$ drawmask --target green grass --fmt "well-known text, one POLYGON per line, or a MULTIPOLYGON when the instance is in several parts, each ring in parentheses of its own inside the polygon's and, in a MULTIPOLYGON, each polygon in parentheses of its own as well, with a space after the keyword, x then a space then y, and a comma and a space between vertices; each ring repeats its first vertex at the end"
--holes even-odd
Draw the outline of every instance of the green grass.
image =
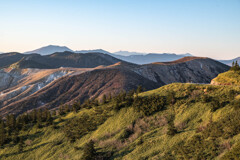
POLYGON ((213 78, 213 82, 214 82, 221 85, 240 85, 240 72, 238 71, 227 71, 229 72, 225 72, 220 74, 214 79, 213 78))
MULTIPOLYGON (((202 125, 206 125, 210 120, 216 122, 235 111, 231 105, 229 104, 212 112, 210 110, 209 104, 193 100, 203 95, 210 95, 213 97, 221 97, 223 100, 227 93, 233 90, 240 94, 240 87, 236 86, 217 86, 209 85, 187 84, 174 83, 151 91, 141 93, 139 96, 150 96, 154 94, 165 96, 170 92, 174 92, 178 100, 173 106, 167 105, 165 109, 148 117, 144 117, 131 106, 123 108, 119 111, 109 110, 109 118, 94 131, 90 132, 74 143, 70 143, 67 138, 65 138, 62 126, 66 124, 67 121, 78 117, 85 113, 90 114, 94 113, 94 108, 90 109, 83 109, 76 113, 70 113, 60 119, 53 121, 61 128, 55 129, 48 127, 39 129, 35 128, 27 132, 22 132, 21 136, 32 135, 27 138, 32 141, 30 145, 24 147, 24 153, 17 153, 17 145, 10 144, 5 145, 4 149, 0 149, 0 159, 13 160, 30 160, 37 159, 44 160, 67 159, 71 159, 76 160, 81 158, 82 150, 75 150, 76 147, 80 148, 91 139, 95 139, 98 152, 102 152, 115 151, 111 159, 125 159, 129 160, 136 159, 161 159, 167 153, 173 150, 173 147, 183 141, 187 141, 197 134, 195 129, 202 125), (148 131, 144 132, 131 141, 130 138, 126 138, 126 144, 116 149, 111 145, 104 147, 100 147, 100 142, 106 141, 106 140, 120 143, 120 138, 124 132, 124 130, 132 124, 137 122, 140 118, 141 119, 147 122, 150 118, 151 120, 148 125, 150 126, 148 131), (167 129, 167 125, 159 125, 152 124, 156 118, 156 117, 165 116, 168 120, 170 116, 174 116, 174 124, 184 124, 185 126, 175 135, 171 137, 166 134, 167 129), (197 95, 196 97, 193 93, 197 95)), ((240 142, 240 136, 239 134, 229 139, 233 147, 240 142)), ((113 104, 109 103, 99 107, 105 108, 111 108, 113 104)), ((221 155, 222 156, 228 153, 225 149, 221 155)), ((220 160, 220 156, 215 158, 220 160)), ((239 97, 238 93, 235 98, 239 97)), ((226 140, 222 139, 222 143, 226 140)))

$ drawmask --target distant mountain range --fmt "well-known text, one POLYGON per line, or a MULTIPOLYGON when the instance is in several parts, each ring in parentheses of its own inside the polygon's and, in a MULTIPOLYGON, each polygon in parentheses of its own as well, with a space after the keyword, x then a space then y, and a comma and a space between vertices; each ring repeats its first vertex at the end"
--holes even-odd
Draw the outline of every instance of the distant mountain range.
POLYGON ((44 47, 31 51, 26 52, 23 54, 30 54, 35 53, 43 55, 48 55, 57 52, 62 52, 66 51, 78 53, 102 53, 110 55, 114 57, 131 63, 140 64, 146 64, 155 62, 159 62, 172 61, 188 56, 192 56, 192 55, 188 53, 186 54, 182 54, 164 53, 142 53, 136 52, 120 51, 112 53, 109 52, 102 49, 88 50, 82 50, 74 51, 68 48, 69 47, 61 46, 50 45, 45 47, 44 47))
POLYGON ((148 53, 150 54, 140 55, 141 54, 135 55, 133 55, 125 56, 112 54, 114 55, 111 55, 119 59, 129 62, 137 64, 145 64, 157 62, 165 62, 172 61, 188 56, 193 56, 190 54, 184 54, 180 55, 168 53, 161 53, 163 54, 155 53, 148 53))
MULTIPOLYGON (((177 59, 189 56, 194 56, 188 53, 184 54, 164 53, 144 53, 138 52, 120 51, 111 53, 102 49, 86 50, 80 50, 74 51, 69 48, 65 46, 50 45, 48 46, 42 47, 38 49, 31 51, 24 52, 24 54, 32 54, 36 53, 42 55, 48 55, 52 54, 56 52, 63 52, 67 51, 70 52, 86 54, 87 53, 102 53, 110 55, 118 59, 132 63, 139 64, 145 64, 157 62, 165 62, 177 60, 177 59)), ((218 60, 221 62, 230 66, 234 60, 240 62, 240 57, 239 57, 231 60, 218 60)))

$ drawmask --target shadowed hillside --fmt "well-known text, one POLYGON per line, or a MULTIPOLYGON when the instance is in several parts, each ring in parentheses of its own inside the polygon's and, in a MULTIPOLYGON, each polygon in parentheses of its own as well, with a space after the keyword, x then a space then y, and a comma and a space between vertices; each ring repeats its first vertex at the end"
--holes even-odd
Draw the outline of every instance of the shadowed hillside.
MULTIPOLYGON (((114 95, 124 90, 129 91, 136 88, 140 85, 147 90, 153 89, 164 85, 176 82, 189 83, 210 83, 211 79, 216 77, 220 73, 224 72, 229 69, 229 67, 211 59, 205 58, 187 57, 176 62, 172 62, 166 65, 166 64, 159 63, 143 65, 138 65, 122 61, 106 67, 100 66, 94 69, 90 69, 88 72, 80 73, 62 77, 61 79, 57 79, 51 83, 46 87, 44 87, 30 95, 20 98, 4 97, 8 103, 2 103, 0 111, 1 116, 7 113, 13 113, 18 114, 36 108, 42 107, 55 108, 61 104, 70 104, 77 100, 83 102, 88 98, 92 99, 96 98, 101 99, 102 96, 111 94, 114 95)), ((60 54, 58 53, 50 55, 52 57, 62 57, 66 58, 65 54, 69 55, 68 51, 60 54)), ((86 54, 89 56, 95 56, 95 54, 86 54)), ((75 56, 75 55, 76 54, 69 54, 75 56)))
POLYGON ((100 65, 110 65, 122 61, 106 54, 100 53, 90 53, 86 54, 80 53, 76 53, 65 51, 67 52, 57 52, 50 55, 46 55, 44 56, 37 54, 29 54, 11 53, 1 54, 0 57, 0 68, 5 68, 9 67, 14 68, 31 68, 50 69, 62 67, 86 68, 92 68, 96 67, 100 65))
POLYGON ((9 112, 18 114, 35 108, 44 106, 52 108, 58 106, 62 103, 70 103, 76 101, 83 101, 90 98, 101 97, 105 94, 107 95, 111 93, 113 95, 120 92, 124 90, 128 91, 132 89, 136 89, 138 85, 144 86, 147 90, 156 88, 160 86, 160 85, 141 76, 131 71, 119 69, 100 69, 98 70, 94 70, 90 72, 86 72, 78 75, 68 76, 62 78, 58 80, 51 83, 51 84, 35 93, 23 99, 11 104, 7 105, 0 109, 0 114, 3 115, 9 112))
POLYGON ((185 57, 176 61, 168 62, 161 63, 163 62, 154 63, 143 65, 134 65, 130 63, 120 63, 117 65, 111 67, 123 68, 127 68, 139 74, 140 75, 153 81, 159 83, 163 85, 165 84, 169 84, 175 82, 189 83, 187 82, 196 83, 210 83, 213 78, 214 78, 220 73, 227 71, 230 67, 219 62, 209 58, 199 57, 185 57))

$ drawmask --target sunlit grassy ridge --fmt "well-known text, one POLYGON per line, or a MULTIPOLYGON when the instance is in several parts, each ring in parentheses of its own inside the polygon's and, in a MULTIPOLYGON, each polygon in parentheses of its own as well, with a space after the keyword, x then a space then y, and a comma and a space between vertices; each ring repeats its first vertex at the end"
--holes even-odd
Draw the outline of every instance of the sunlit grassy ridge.
POLYGON ((225 72, 220 74, 214 79, 211 81, 214 82, 215 84, 226 85, 240 85, 240 71, 227 71, 229 72, 225 72))
MULTIPOLYGON (((166 105, 163 110, 156 112, 149 116, 145 116, 140 112, 137 111, 135 107, 131 106, 124 107, 119 110, 113 109, 114 104, 111 102, 97 107, 103 110, 102 114, 108 118, 100 125, 96 129, 83 136, 72 143, 65 137, 63 127, 69 120, 78 118, 86 114, 91 116, 96 113, 97 108, 86 109, 82 109, 77 113, 72 112, 60 118, 55 119, 56 127, 51 126, 39 129, 35 128, 28 131, 21 132, 21 136, 28 137, 24 140, 25 144, 23 153, 18 153, 17 145, 7 144, 0 152, 1 159, 15 160, 20 159, 30 160, 37 159, 47 160, 62 159, 80 159, 83 153, 82 147, 91 139, 95 141, 95 145, 98 153, 109 153, 111 159, 175 159, 192 158, 196 158, 191 156, 198 153, 184 155, 183 152, 189 150, 188 146, 191 147, 191 143, 196 135, 200 135, 204 137, 204 144, 211 145, 217 143, 220 149, 216 153, 215 159, 229 159, 223 156, 239 156, 240 131, 234 130, 235 134, 230 135, 214 137, 215 133, 208 131, 208 126, 212 127, 221 126, 223 119, 229 116, 233 117, 234 113, 239 112, 238 106, 234 103, 238 98, 240 94, 240 87, 236 86, 222 86, 175 83, 161 87, 161 88, 139 94, 140 97, 148 97, 153 95, 166 96, 172 91, 176 99, 174 103, 166 105), (167 134, 169 123, 172 120, 178 132, 172 136, 167 134), (217 139, 212 142, 207 140, 212 138, 217 139), (214 135, 206 137, 209 133, 214 135), (215 104, 216 99, 219 103, 215 104)), ((227 126, 223 126, 222 134, 228 131, 232 132, 231 128, 227 128, 227 126)), ((201 146, 201 144, 194 143, 193 146, 197 145, 201 146)), ((212 152, 206 149, 202 152, 212 152)))

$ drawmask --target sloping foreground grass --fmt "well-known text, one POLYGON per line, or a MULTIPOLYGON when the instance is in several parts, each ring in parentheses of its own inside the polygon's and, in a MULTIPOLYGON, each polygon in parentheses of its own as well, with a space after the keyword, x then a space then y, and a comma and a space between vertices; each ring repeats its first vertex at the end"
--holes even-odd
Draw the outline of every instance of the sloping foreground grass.
POLYGON ((240 85, 240 71, 230 71, 226 72, 219 74, 216 78, 212 80, 212 84, 213 83, 221 85, 240 85))
MULTIPOLYGON (((77 113, 72 112, 62 117, 55 120, 57 127, 34 128, 29 131, 20 133, 23 136, 27 136, 23 153, 18 153, 17 145, 9 144, 4 147, 4 149, 0 149, 0 159, 15 160, 33 160, 35 159, 44 160, 69 159, 80 160, 83 153, 82 148, 90 139, 94 140, 98 152, 106 153, 111 152, 111 159, 125 159, 129 160, 142 159, 169 159, 169 157, 173 159, 182 159, 176 151, 175 147, 182 143, 189 141, 195 136, 202 134, 196 131, 207 126, 207 124, 217 122, 231 114, 236 112, 236 108, 233 107, 230 102, 213 109, 212 104, 205 101, 204 96, 209 96, 223 102, 228 100, 232 93, 234 92, 233 101, 239 97, 240 91, 240 87, 228 86, 198 85, 196 84, 183 84, 177 83, 168 85, 155 90, 144 92, 139 95, 147 97, 153 95, 165 96, 171 92, 175 94, 176 102, 171 105, 166 105, 164 109, 149 116, 144 116, 132 106, 125 107, 118 110, 111 109, 114 104, 110 103, 101 106, 109 116, 106 121, 102 124, 94 131, 90 132, 72 144, 65 136, 63 130, 63 126, 67 124, 67 120, 78 118, 84 114, 90 114, 95 112, 95 108, 81 110, 77 113), (175 135, 171 136, 167 134, 168 129, 168 125, 171 119, 178 131, 175 135), (127 132, 131 129, 131 133, 127 132)), ((224 155, 236 154, 239 148, 240 139, 240 135, 238 134, 225 140, 223 137, 218 138, 219 144, 223 144, 227 142, 231 147, 222 149, 220 154, 215 157, 215 159, 228 159, 224 155)))

